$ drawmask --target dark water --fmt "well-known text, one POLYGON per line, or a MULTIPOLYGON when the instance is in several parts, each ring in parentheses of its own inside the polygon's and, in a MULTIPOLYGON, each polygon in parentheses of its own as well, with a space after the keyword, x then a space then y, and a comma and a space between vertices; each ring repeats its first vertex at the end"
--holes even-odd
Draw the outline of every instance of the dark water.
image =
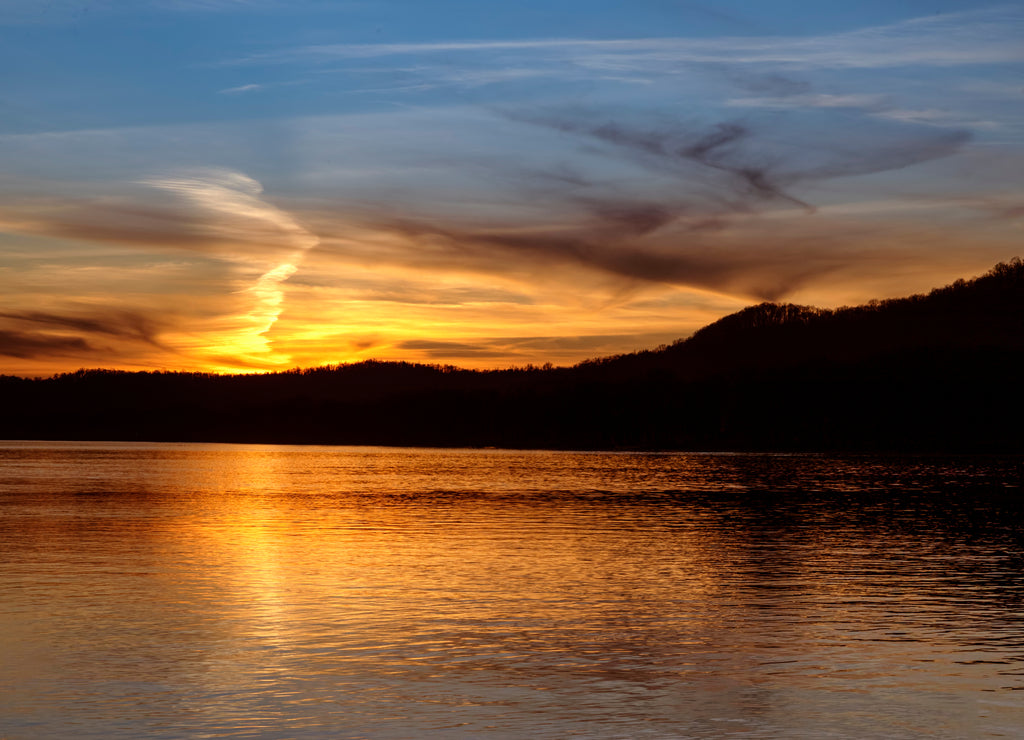
POLYGON ((291 737, 701 738, 1024 737, 1024 458, 906 458, 699 454, 628 454, 160 444, 0 443, 0 738, 291 737))

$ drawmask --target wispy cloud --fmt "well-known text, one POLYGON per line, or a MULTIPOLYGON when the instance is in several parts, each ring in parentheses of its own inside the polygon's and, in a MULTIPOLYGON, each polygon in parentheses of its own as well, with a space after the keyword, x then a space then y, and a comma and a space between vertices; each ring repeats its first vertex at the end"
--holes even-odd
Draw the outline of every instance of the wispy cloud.
POLYGON ((134 311, 103 309, 98 311, 82 312, 63 314, 41 311, 0 312, 0 319, 57 330, 67 330, 89 334, 102 334, 124 339, 140 341, 158 347, 163 346, 158 339, 159 334, 167 325, 154 316, 134 311))
POLYGON ((886 97, 878 94, 832 94, 816 93, 775 96, 729 98, 725 104, 730 107, 770 108, 786 109, 807 108, 848 108, 873 110, 883 107, 886 102, 886 97))
POLYGON ((935 109, 936 108, 924 109, 891 108, 877 111, 876 115, 883 118, 910 123, 948 127, 952 126, 969 127, 973 129, 993 129, 1001 126, 998 122, 971 117, 962 111, 935 109))
POLYGON ((137 364, 145 367, 155 358, 180 357, 175 349, 164 341, 162 335, 175 330, 173 312, 155 310, 139 306, 128 309, 94 305, 66 300, 59 310, 22 310, 0 311, 0 355, 20 360, 47 361, 56 358, 72 359, 84 365, 137 364))
POLYGON ((272 351, 267 335, 280 315, 284 298, 281 284, 296 272, 305 252, 320 243, 318 237, 303 227, 291 215, 259 198, 264 188, 258 182, 240 173, 229 171, 209 171, 193 175, 166 177, 147 180, 142 183, 176 195, 202 209, 234 222, 266 224, 278 232, 277 242, 292 249, 282 261, 264 272, 245 290, 253 299, 251 309, 242 316, 243 326, 231 336, 221 338, 242 359, 257 357, 265 360, 272 351))
POLYGON ((27 332, 4 330, 0 330, 0 356, 4 356, 22 359, 34 359, 40 357, 79 357, 94 350, 82 337, 62 336, 55 336, 37 332, 27 332))
POLYGON ((265 86, 261 84, 253 83, 233 87, 224 89, 218 91, 222 94, 237 94, 249 92, 254 92, 263 89, 265 86))
MULTIPOLYGON (((239 58, 234 63, 264 64, 429 55, 498 55, 503 64, 509 53, 523 53, 535 61, 568 62, 594 70, 663 72, 681 63, 772 64, 795 68, 880 68, 912 65, 945 66, 1024 62, 1024 46, 1020 42, 1024 28, 1024 11, 1011 7, 930 16, 872 28, 813 37, 761 37, 597 39, 561 38, 367 44, 331 44, 311 45, 239 58)), ((559 69, 552 67, 548 73, 557 74, 559 69)))
MULTIPOLYGON (((335 257, 334 275, 344 274, 344 265, 399 266, 428 275, 471 273, 529 283, 548 273, 579 283, 584 270, 606 280, 593 293, 608 296, 635 284, 686 286, 754 297, 783 297, 799 287, 813 285, 858 259, 865 265, 886 263, 884 227, 837 220, 830 211, 817 213, 823 189, 841 178, 895 172, 962 153, 972 141, 969 131, 856 118, 838 120, 836 126, 808 125, 788 115, 758 118, 689 119, 602 107, 517 106, 495 112, 471 108, 296 120, 288 133, 289 153, 298 174, 287 211, 270 203, 256 182, 232 170, 145 179, 171 198, 131 197, 11 203, 0 216, 15 231, 194 252, 246 268, 237 297, 249 299, 251 316, 230 330, 255 340, 260 348, 282 312, 278 299, 291 269, 315 251, 335 257)), ((192 134, 213 152, 252 137, 253 146, 268 140, 268 132, 255 125, 197 130, 192 134)), ((81 150, 80 139, 60 136, 60 153, 81 150)), ((802 86, 775 79, 770 87, 800 90, 802 86)), ((140 133, 109 137, 122 146, 140 133)), ((964 237, 952 231, 941 243, 964 237)), ((87 136, 94 152, 103 144, 87 136)), ((900 194, 884 190, 899 205, 900 194)))
POLYGON ((647 349, 680 338, 671 333, 645 332, 632 334, 592 334, 581 336, 528 336, 474 337, 470 341, 408 340, 398 343, 395 347, 402 351, 413 351, 433 360, 456 358, 472 361, 482 359, 503 359, 527 363, 539 356, 597 357, 634 350, 647 349))
MULTIPOLYGON (((151 366, 268 368, 390 353, 392 358, 462 358, 489 364, 620 351, 632 333, 668 341, 749 301, 766 297, 832 303, 839 285, 855 300, 925 289, 1014 255, 1020 242, 1021 90, 1014 82, 1024 58, 1024 10, 1017 4, 815 36, 535 38, 523 21, 523 37, 424 43, 286 45, 289 39, 367 39, 381 6, 367 5, 356 26, 335 26, 338 4, 301 3, 301 14, 280 0, 145 0, 139 5, 100 0, 88 12, 112 14, 129 30, 187 13, 212 22, 190 50, 236 58, 215 68, 187 67, 176 50, 154 55, 153 79, 175 79, 161 105, 61 114, 56 103, 35 127, 0 136, 0 279, 0 349, 30 357, 104 357, 151 366), (251 23, 233 24, 228 14, 255 11, 251 23), (94 130, 43 132, 82 124, 95 121, 94 130), (566 337, 592 338, 575 346, 566 337)), ((406 24, 388 38, 425 39, 439 27, 406 24)), ((47 5, 66 15, 85 12, 87 2, 55 0, 47 5)), ((123 83, 146 85, 142 64, 123 83)), ((45 4, 11 0, 29 16, 45 4)), ((80 100, 70 81, 61 100, 80 100)), ((616 27, 663 29, 644 21, 616 27)))
POLYGON ((263 199, 260 182, 232 170, 207 169, 144 179, 139 184, 164 194, 158 201, 144 191, 127 196, 108 196, 85 199, 29 199, 16 206, 0 210, 0 230, 121 245, 145 252, 155 249, 193 252, 224 264, 234 276, 223 287, 234 292, 231 301, 220 302, 221 315, 195 322, 193 338, 156 339, 166 328, 151 314, 110 309, 102 312, 0 311, 0 319, 41 327, 45 332, 103 335, 167 348, 174 347, 194 356, 231 351, 240 363, 278 365, 288 362, 288 357, 275 351, 268 335, 284 308, 283 283, 296 272, 307 251, 319 244, 319 239, 288 213, 263 199))

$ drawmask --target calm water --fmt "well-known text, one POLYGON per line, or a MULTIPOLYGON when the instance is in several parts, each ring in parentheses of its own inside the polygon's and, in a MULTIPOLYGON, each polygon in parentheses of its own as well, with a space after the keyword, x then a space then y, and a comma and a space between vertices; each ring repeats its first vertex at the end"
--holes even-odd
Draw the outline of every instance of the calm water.
POLYGON ((0 442, 0 738, 292 737, 701 738, 1024 737, 1024 458, 903 458, 688 454, 626 454, 213 445, 0 442))

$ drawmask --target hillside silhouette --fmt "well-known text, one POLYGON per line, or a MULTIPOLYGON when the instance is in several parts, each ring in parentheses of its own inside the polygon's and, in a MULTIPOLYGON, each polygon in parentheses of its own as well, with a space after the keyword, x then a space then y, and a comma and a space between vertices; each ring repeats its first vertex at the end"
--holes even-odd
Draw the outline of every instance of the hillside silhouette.
POLYGON ((258 375, 83 370, 39 380, 0 375, 0 437, 11 439, 198 441, 598 449, 954 451, 1024 451, 1024 407, 1019 380, 1024 376, 1024 265, 1017 257, 982 276, 914 296, 833 310, 767 302, 732 314, 671 345, 652 350, 586 361, 575 366, 478 371, 442 366, 376 361, 258 375))

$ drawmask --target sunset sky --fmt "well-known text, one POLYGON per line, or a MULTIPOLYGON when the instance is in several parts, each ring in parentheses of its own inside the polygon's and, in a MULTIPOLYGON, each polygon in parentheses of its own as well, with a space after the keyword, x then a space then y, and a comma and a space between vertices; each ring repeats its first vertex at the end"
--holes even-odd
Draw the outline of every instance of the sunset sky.
POLYGON ((779 0, 695 2, 679 0, 351 0, 3 0, 0 14, 0 374, 45 375, 86 367, 251 372, 378 358, 484 367, 571 362, 668 343, 744 306, 767 299, 833 307, 928 290, 1024 253, 1024 3, 779 0))

